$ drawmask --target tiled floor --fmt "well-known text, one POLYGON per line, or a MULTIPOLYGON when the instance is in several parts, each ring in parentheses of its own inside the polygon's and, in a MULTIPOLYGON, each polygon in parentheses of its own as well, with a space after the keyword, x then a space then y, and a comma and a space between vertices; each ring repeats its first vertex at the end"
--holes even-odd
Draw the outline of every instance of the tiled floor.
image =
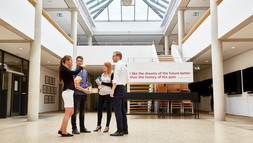
MULTIPOLYGON (((58 142, 63 143, 67 142, 80 143, 122 143, 128 142, 133 143, 205 143, 253 143, 253 118, 247 117, 227 115, 227 122, 214 122, 212 114, 205 113, 201 113, 200 119, 195 119, 189 116, 185 117, 178 116, 168 117, 165 119, 158 119, 157 116, 139 115, 128 115, 129 134, 122 137, 110 137, 108 133, 101 133, 103 132, 76 135, 70 138, 63 138, 57 135, 57 132, 60 127, 63 115, 63 113, 45 113, 40 115, 41 119, 35 122, 26 122, 26 118, 15 117, 4 119, 0 119, 0 143, 11 143, 15 142, 20 143, 35 143, 39 142, 44 143, 56 143, 58 142)), ((96 128, 97 117, 96 113, 86 113, 86 126, 90 131, 96 128)), ((115 117, 113 113, 110 129, 110 133, 116 132, 116 126, 115 117)), ((103 117, 103 130, 106 120, 106 115, 104 112, 103 117)), ((71 127, 69 121, 68 131, 71 132, 71 127)))

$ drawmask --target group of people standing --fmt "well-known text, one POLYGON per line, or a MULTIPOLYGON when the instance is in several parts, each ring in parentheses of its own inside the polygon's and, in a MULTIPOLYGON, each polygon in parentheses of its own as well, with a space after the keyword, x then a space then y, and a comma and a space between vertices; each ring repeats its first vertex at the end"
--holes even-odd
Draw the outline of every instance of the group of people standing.
MULTIPOLYGON (((64 84, 62 95, 64 102, 65 113, 60 130, 57 132, 63 137, 71 137, 75 134, 86 133, 92 132, 85 128, 84 119, 85 107, 86 109, 87 94, 91 93, 88 86, 86 84, 88 80, 88 74, 83 65, 83 57, 79 55, 76 59, 76 64, 77 66, 74 71, 69 69, 72 65, 73 61, 71 56, 65 55, 61 60, 59 68, 59 81, 63 80, 64 84), (74 134, 67 133, 67 127, 68 121, 71 116, 72 132, 74 134), (76 123, 76 118, 79 110, 80 133, 78 130, 76 123), (74 86, 74 80, 77 76, 81 77, 81 81, 74 86)), ((117 131, 109 136, 123 136, 124 134, 128 134, 128 128, 126 112, 125 105, 125 101, 126 91, 125 86, 128 80, 127 69, 125 65, 122 60, 122 53, 118 51, 114 51, 112 59, 116 63, 114 73, 111 73, 111 62, 105 62, 104 65, 103 73, 100 77, 101 80, 97 81, 97 84, 99 88, 98 117, 97 125, 94 132, 101 131, 102 127, 101 125, 103 105, 106 103, 107 111, 107 119, 106 126, 103 132, 106 133, 109 131, 109 127, 111 118, 112 110, 112 102, 113 100, 115 114, 117 125, 117 131)))

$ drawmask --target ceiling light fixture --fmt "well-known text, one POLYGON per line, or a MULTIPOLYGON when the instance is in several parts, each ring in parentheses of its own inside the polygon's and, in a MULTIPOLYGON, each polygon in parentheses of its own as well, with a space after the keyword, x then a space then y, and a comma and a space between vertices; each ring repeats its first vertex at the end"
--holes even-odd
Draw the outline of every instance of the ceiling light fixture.
POLYGON ((130 6, 132 4, 132 0, 121 0, 122 5, 125 6, 130 6))
POLYGON ((231 47, 233 49, 237 47, 231 47))
POLYGON ((19 50, 23 50, 23 48, 19 48, 19 50))
POLYGON ((47 61, 47 63, 50 63, 50 61, 47 61))
POLYGON ((209 61, 206 60, 205 62, 207 63, 209 61))

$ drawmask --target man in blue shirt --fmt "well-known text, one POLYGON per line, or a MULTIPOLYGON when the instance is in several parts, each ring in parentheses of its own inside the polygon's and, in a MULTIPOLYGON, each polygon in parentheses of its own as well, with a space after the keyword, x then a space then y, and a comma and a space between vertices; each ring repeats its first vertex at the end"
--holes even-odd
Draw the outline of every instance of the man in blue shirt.
MULTIPOLYGON (((85 127, 84 122, 84 115, 86 107, 87 95, 88 94, 90 94, 89 88, 85 86, 88 80, 88 74, 86 70, 84 69, 82 69, 78 74, 73 77, 74 79, 76 76, 80 76, 82 78, 79 85, 77 86, 76 87, 74 94, 74 113, 71 118, 72 128, 72 133, 75 134, 80 134, 80 132, 84 132, 82 133, 89 133, 92 131, 88 131, 85 127), (79 114, 80 131, 78 131, 76 124, 76 117, 78 113, 78 111, 80 111, 79 114)), ((76 63, 77 67, 83 65, 83 58, 82 56, 78 56, 76 59, 76 63)))

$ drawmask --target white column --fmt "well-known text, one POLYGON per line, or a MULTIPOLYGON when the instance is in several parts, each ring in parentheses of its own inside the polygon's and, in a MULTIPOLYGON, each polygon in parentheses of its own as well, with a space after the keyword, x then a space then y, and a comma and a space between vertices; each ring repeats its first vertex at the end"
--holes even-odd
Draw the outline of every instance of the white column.
POLYGON ((92 36, 88 36, 88 46, 92 46, 93 45, 92 40, 92 36))
POLYGON ((41 31, 42 11, 42 0, 37 0, 37 4, 35 6, 35 31, 34 40, 35 41, 31 42, 30 53, 29 72, 29 84, 28 88, 29 92, 28 97, 28 108, 27 121, 34 121, 38 120, 39 110, 39 106, 40 86, 40 78, 41 58, 41 31))
POLYGON ((165 55, 169 55, 169 36, 167 34, 165 37, 164 35, 164 39, 165 51, 165 55))
POLYGON ((71 12, 71 37, 74 42, 73 45, 73 54, 72 59, 73 57, 73 63, 72 68, 73 70, 76 66, 77 49, 77 12, 78 11, 74 10, 72 11, 71 12))
POLYGON ((210 4, 211 14, 210 13, 211 19, 211 37, 212 57, 212 73, 213 77, 214 103, 214 116, 216 121, 225 121, 225 102, 224 89, 223 70, 223 54, 221 41, 218 38, 218 28, 217 5, 216 0, 210 0, 210 4))
POLYGON ((179 11, 178 9, 178 42, 180 55, 182 56, 182 41, 184 37, 185 30, 184 29, 184 10, 180 9, 179 11))

